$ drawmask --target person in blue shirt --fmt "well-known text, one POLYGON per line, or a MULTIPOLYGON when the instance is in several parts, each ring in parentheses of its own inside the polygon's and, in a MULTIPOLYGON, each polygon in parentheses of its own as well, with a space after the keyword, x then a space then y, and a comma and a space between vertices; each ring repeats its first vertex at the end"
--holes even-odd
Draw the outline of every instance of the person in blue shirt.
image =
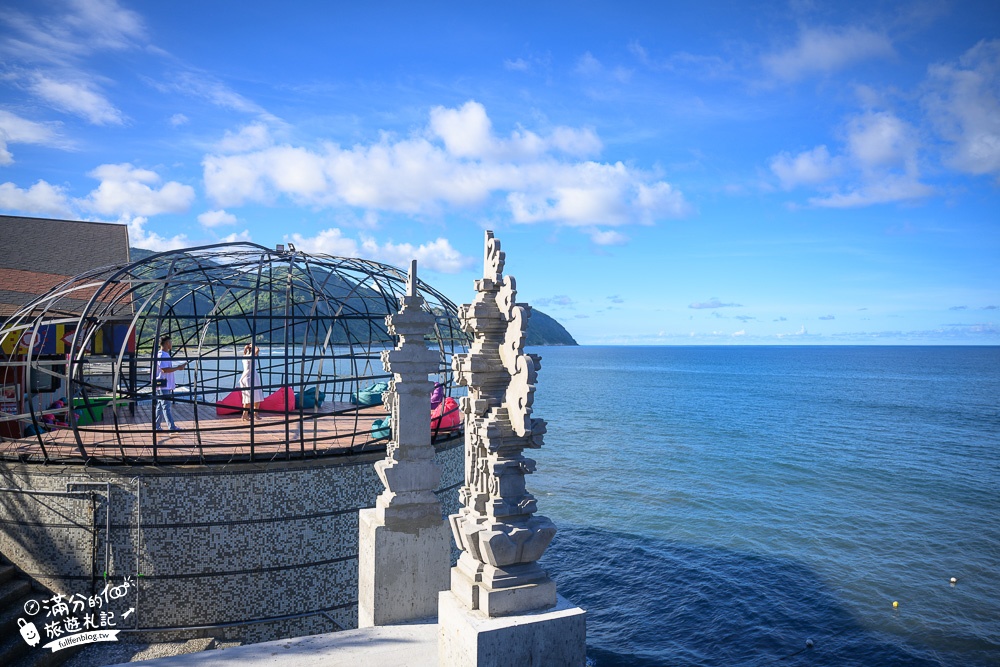
POLYGON ((154 425, 157 430, 163 430, 160 426, 160 422, 165 418, 169 431, 176 431, 181 430, 175 425, 172 413, 172 395, 176 387, 176 381, 174 373, 187 367, 187 362, 179 365, 173 365, 170 355, 172 347, 172 341, 170 335, 163 335, 160 340, 160 349, 158 355, 158 359, 155 369, 154 383, 156 392, 154 425))

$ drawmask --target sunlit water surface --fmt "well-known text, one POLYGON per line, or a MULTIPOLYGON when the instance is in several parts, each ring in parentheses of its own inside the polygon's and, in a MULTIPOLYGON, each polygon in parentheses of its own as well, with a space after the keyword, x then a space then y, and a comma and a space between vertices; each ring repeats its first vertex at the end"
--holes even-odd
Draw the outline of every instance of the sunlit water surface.
POLYGON ((531 349, 543 356, 534 413, 550 423, 530 486, 539 500, 539 513, 555 519, 560 531, 543 560, 563 594, 588 610, 588 656, 595 665, 935 665, 954 667, 1000 664, 1000 347, 583 347, 531 349))

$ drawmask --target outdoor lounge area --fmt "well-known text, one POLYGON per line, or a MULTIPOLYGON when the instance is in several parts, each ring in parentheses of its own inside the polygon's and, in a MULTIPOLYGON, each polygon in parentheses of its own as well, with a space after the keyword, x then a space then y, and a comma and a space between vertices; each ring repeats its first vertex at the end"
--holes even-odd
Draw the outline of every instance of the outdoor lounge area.
MULTIPOLYGON (((401 269, 367 260, 306 255, 289 246, 270 249, 245 242, 150 254, 128 264, 95 269, 68 280, 28 303, 0 328, 0 459, 24 462, 97 464, 175 463, 182 464, 305 458, 366 452, 385 446, 393 420, 381 400, 391 381, 380 356, 395 343, 385 317, 398 309, 407 278, 401 269)), ((458 323, 455 305, 424 282, 416 285, 435 317, 434 338, 427 343, 439 354, 435 393, 439 408, 434 422, 435 440, 452 438, 460 428, 455 398, 462 393, 452 381, 451 357, 469 343, 458 323)))

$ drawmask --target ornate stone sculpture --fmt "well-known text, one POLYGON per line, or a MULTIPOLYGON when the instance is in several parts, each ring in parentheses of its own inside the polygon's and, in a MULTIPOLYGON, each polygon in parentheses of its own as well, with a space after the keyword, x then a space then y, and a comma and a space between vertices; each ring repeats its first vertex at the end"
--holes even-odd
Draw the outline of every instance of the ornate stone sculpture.
POLYGON ((359 511, 359 575, 358 619, 359 627, 381 626, 430 617, 436 613, 439 592, 448 589, 450 547, 447 523, 441 518, 441 506, 433 491, 440 481, 440 471, 435 462, 430 430, 430 392, 433 385, 427 377, 438 370, 438 354, 428 348, 425 339, 433 330, 435 316, 423 310, 424 300, 416 291, 416 261, 412 261, 401 311, 386 318, 389 332, 400 339, 395 349, 381 353, 384 367, 393 377, 390 390, 382 397, 391 413, 392 435, 385 458, 375 464, 375 469, 386 490, 376 498, 376 507, 359 511))
POLYGON ((469 387, 469 395, 460 401, 465 420, 465 483, 460 490, 461 510, 449 519, 455 541, 462 551, 457 565, 452 571, 452 593, 470 609, 479 609, 491 617, 511 615, 556 605, 555 585, 537 562, 555 535, 556 527, 547 517, 535 515, 537 501, 525 488, 525 475, 535 471, 535 461, 522 455, 525 448, 540 448, 546 428, 544 421, 530 416, 540 357, 524 353, 526 329, 531 310, 529 305, 516 303, 515 279, 503 276, 504 254, 492 232, 486 232, 484 275, 475 285, 477 293, 473 303, 459 307, 459 316, 465 331, 474 337, 470 351, 452 359, 458 384, 469 387))
POLYGON ((393 375, 389 391, 384 394, 383 401, 390 411, 393 436, 386 449, 386 458, 374 464, 376 472, 386 489, 376 500, 376 509, 379 519, 388 527, 419 528, 439 523, 441 518, 440 504, 433 492, 440 480, 440 471, 433 461, 434 449, 431 440, 429 413, 429 395, 433 386, 427 375, 438 371, 438 354, 427 347, 425 336, 433 331, 434 315, 422 309, 425 300, 416 292, 416 263, 414 259, 409 275, 406 294, 400 312, 386 317, 388 332, 399 337, 399 342, 395 349, 381 352, 383 367, 393 375))

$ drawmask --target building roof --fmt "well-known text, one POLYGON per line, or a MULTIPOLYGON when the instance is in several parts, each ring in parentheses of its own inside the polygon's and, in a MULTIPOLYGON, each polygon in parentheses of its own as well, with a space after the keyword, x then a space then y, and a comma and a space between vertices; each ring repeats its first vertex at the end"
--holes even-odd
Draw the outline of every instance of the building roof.
POLYGON ((105 266, 125 264, 130 261, 127 225, 118 224, 0 215, 0 319, 10 316, 29 301, 68 279, 92 269, 105 266))

